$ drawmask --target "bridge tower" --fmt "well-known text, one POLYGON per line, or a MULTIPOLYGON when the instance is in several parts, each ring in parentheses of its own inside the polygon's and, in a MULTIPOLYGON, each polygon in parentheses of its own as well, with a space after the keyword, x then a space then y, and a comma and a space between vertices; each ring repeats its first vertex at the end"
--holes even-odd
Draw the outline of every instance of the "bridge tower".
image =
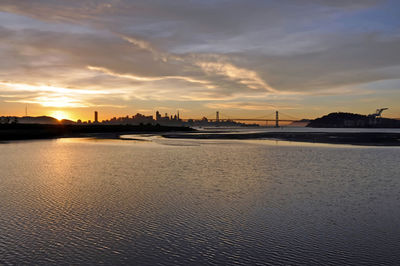
POLYGON ((275 127, 277 127, 278 129, 279 125, 279 113, 277 110, 276 112, 275 127))
POLYGON ((216 122, 219 122, 219 111, 216 111, 216 122))

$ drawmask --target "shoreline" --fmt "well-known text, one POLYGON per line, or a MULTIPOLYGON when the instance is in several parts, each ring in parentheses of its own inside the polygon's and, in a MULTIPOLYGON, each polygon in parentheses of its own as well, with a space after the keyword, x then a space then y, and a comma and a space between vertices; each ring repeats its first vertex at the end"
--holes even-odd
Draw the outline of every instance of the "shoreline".
POLYGON ((259 133, 224 133, 214 134, 210 133, 194 134, 189 133, 187 134, 174 133, 168 134, 162 134, 162 136, 166 138, 187 139, 217 139, 242 140, 261 139, 276 140, 300 142, 334 144, 345 144, 365 146, 400 146, 400 133, 377 133, 355 132, 345 133, 339 132, 335 133, 315 132, 261 132, 259 133))
POLYGON ((194 130, 188 127, 161 126, 159 125, 84 125, 55 125, 33 124, 9 124, 5 125, 0 125, 0 141, 26 140, 45 139, 67 138, 86 137, 104 138, 115 139, 124 134, 160 134, 170 132, 193 132, 194 130))
POLYGON ((217 131, 219 130, 200 131, 187 127, 177 127, 154 125, 92 125, 88 126, 70 125, 54 125, 32 124, 12 124, 7 125, 0 125, 0 143, 9 141, 26 140, 54 139, 61 138, 84 138, 86 137, 100 139, 117 139, 124 140, 120 135, 151 134, 159 135, 164 138, 175 139, 205 139, 216 140, 220 139, 233 140, 260 140, 262 139, 312 143, 335 144, 343 144, 363 146, 400 146, 400 133, 380 132, 320 132, 316 131, 306 132, 251 132, 217 131))

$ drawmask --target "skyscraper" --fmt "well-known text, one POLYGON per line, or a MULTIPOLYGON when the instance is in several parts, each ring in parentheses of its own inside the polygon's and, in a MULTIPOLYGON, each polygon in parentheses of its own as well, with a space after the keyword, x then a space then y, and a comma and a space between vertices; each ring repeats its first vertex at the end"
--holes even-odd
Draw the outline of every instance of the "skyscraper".
POLYGON ((160 111, 156 111, 156 119, 157 121, 161 120, 161 116, 159 112, 160 111))
POLYGON ((98 113, 96 110, 94 113, 94 123, 98 123, 98 113))

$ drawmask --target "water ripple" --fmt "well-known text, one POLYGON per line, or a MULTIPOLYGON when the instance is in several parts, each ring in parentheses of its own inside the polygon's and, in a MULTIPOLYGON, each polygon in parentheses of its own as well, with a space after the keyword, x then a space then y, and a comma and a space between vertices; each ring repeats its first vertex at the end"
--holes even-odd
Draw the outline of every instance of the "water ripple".
POLYGON ((164 143, 114 141, 94 142, 88 141, 47 141, 12 143, 1 146, 0 209, 0 264, 96 264, 184 265, 192 264, 215 265, 392 265, 400 261, 399 250, 400 196, 399 190, 399 149, 381 148, 347 148, 267 145, 260 142, 193 141, 180 145, 176 139, 172 146, 164 143))

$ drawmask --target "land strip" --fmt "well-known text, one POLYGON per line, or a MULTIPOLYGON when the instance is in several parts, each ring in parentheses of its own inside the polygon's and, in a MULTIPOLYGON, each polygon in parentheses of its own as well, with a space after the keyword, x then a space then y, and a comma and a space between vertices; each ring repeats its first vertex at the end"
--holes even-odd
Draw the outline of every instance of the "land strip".
POLYGON ((0 141, 17 140, 40 139, 45 139, 67 137, 86 137, 96 135, 106 138, 118 138, 122 134, 149 133, 181 132, 186 132, 193 131, 193 129, 186 127, 163 126, 157 125, 60 125, 28 124, 2 124, 0 127, 0 141))
POLYGON ((371 146, 400 146, 400 133, 387 133, 353 132, 349 133, 337 132, 332 133, 320 132, 262 132, 258 133, 204 133, 200 134, 186 133, 188 134, 175 133, 163 134, 163 137, 168 138, 199 139, 238 139, 242 140, 249 139, 274 139, 290 141, 306 142, 321 143, 342 144, 364 145, 371 146))

